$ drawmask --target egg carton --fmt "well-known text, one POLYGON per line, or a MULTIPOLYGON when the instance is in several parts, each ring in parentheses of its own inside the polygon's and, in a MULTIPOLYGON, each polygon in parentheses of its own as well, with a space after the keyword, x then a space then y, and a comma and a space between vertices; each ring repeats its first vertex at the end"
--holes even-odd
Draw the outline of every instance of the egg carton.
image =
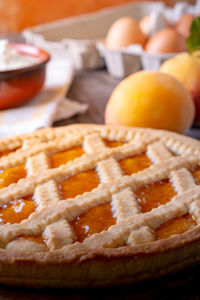
POLYGON ((40 47, 48 51, 52 56, 59 53, 70 57, 76 69, 95 69, 103 67, 106 64, 108 71, 112 76, 120 78, 128 75, 142 68, 146 69, 157 70, 162 62, 174 54, 160 55, 153 55, 145 52, 142 48, 137 45, 131 45, 125 49, 113 50, 106 47, 102 41, 105 37, 108 30, 115 20, 123 16, 129 16, 137 20, 141 19, 148 14, 152 14, 152 24, 151 35, 164 27, 162 20, 164 16, 174 24, 182 14, 188 12, 194 14, 197 10, 197 6, 190 6, 185 3, 179 3, 172 9, 166 7, 163 2, 147 2, 137 2, 126 4, 120 6, 104 9, 97 12, 85 15, 68 18, 54 22, 43 24, 24 30, 22 34, 27 42, 40 47))
POLYGON ((52 54, 60 52, 64 53, 71 58, 76 69, 96 69, 104 66, 104 59, 100 54, 97 44, 105 37, 108 30, 114 21, 122 16, 127 15, 139 20, 148 14, 165 6, 162 2, 140 2, 136 3, 131 3, 122 5, 115 7, 100 10, 100 11, 81 16, 72 17, 49 23, 28 28, 22 32, 22 34, 27 42, 43 48, 52 54))
POLYGON ((127 76, 142 69, 147 70, 151 70, 155 71, 159 70, 161 64, 166 60, 174 56, 174 53, 166 54, 151 54, 144 51, 140 45, 132 45, 128 47, 121 49, 111 49, 105 46, 103 42, 97 44, 97 46, 103 58, 104 56, 106 66, 108 71, 111 76, 118 78, 126 77, 127 76))
MULTIPOLYGON (((176 53, 171 53, 153 54, 148 52, 143 49, 141 45, 131 45, 127 47, 118 49, 113 49, 106 46, 103 40, 97 43, 97 47, 102 57, 104 57, 108 72, 112 76, 118 78, 122 78, 127 76, 142 69, 155 71, 159 70, 162 63, 167 60, 178 54, 176 53)), ((151 36, 160 30, 166 27, 166 20, 168 20, 172 25, 176 23, 182 15, 186 13, 196 15, 200 10, 200 0, 198 0, 195 5, 189 5, 186 3, 177 3, 173 8, 169 8, 164 6, 158 6, 156 10, 151 13, 151 25, 150 32, 149 36, 151 36)))

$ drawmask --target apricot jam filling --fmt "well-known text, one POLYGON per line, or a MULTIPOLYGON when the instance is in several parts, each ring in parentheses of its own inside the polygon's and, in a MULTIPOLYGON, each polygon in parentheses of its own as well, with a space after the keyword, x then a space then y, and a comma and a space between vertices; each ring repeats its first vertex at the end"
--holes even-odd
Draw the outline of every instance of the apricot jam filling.
POLYGON ((62 152, 56 153, 50 156, 50 163, 52 168, 56 168, 63 164, 65 164, 70 161, 74 160, 74 159, 83 155, 84 153, 83 148, 81 146, 77 146, 62 152))
POLYGON ((103 139, 104 142, 107 147, 111 147, 112 148, 121 146, 125 143, 124 142, 118 141, 112 141, 105 139, 103 139))
POLYGON ((160 226, 156 231, 156 240, 167 238, 171 236, 171 235, 184 233, 185 232, 190 229, 196 225, 197 225, 195 219, 188 213, 181 217, 175 218, 168 221, 160 226))
POLYGON ((0 208, 0 225, 7 224, 19 223, 23 220, 28 218, 30 214, 34 212, 36 210, 36 206, 34 201, 32 198, 32 196, 26 196, 26 197, 16 200, 14 200, 2 206, 4 207, 0 208))
POLYGON ((143 213, 151 211, 154 208, 166 203, 172 199, 176 194, 171 184, 168 179, 166 179, 150 184, 146 184, 146 185, 142 187, 137 189, 136 193, 137 201, 140 206, 143 213))
POLYGON ((9 169, 3 170, 0 174, 0 188, 3 188, 9 186, 10 184, 18 182, 19 179, 26 177, 26 173, 25 166, 24 164, 11 168, 7 168, 9 169))
POLYGON ((72 198, 80 194, 91 191, 92 190, 99 185, 100 181, 98 175, 94 169, 91 170, 79 173, 63 181, 60 185, 60 189, 63 199, 72 198))
POLYGON ((142 155, 137 155, 130 157, 124 159, 119 161, 119 163, 121 167, 126 175, 130 175, 134 173, 136 173, 144 169, 149 167, 152 164, 150 160, 145 154, 140 154, 142 155))
POLYGON ((108 203, 89 209, 88 211, 81 215, 71 222, 71 225, 74 229, 76 233, 78 242, 81 242, 86 238, 96 233, 98 233, 104 230, 107 230, 108 228, 116 223, 116 219, 113 216, 110 203, 108 203))

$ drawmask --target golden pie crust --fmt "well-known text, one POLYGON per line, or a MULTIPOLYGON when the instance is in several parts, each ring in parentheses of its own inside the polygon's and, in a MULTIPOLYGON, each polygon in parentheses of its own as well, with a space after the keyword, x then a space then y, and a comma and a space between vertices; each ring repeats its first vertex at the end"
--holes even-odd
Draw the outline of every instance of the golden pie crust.
POLYGON ((0 284, 36 287, 93 287, 108 286, 131 283, 168 274, 200 262, 200 141, 171 132, 149 129, 80 124, 50 129, 43 129, 30 134, 1 139, 0 146, 0 284))

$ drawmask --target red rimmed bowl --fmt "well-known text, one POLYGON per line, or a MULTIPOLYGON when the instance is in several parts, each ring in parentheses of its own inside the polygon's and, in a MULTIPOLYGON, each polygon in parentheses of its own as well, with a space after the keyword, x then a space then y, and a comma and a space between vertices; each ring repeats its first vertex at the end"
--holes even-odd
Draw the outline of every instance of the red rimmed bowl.
POLYGON ((45 80, 46 66, 47 63, 50 59, 50 55, 45 51, 35 46, 27 44, 21 43, 10 43, 15 48, 22 54, 28 55, 37 58, 37 62, 28 66, 20 68, 9 70, 4 71, 0 71, 0 109, 5 109, 15 107, 24 104, 30 100, 39 92, 43 85, 45 80))

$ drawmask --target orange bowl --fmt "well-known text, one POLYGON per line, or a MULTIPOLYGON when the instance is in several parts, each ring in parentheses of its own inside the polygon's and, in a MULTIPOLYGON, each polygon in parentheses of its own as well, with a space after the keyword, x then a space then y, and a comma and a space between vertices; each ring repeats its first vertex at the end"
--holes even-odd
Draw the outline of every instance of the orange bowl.
POLYGON ((50 59, 50 55, 45 51, 35 46, 27 44, 21 43, 11 43, 13 47, 17 49, 20 53, 32 56, 38 58, 38 62, 26 67, 10 70, 4 71, 0 71, 0 109, 5 109, 15 107, 25 103, 32 99, 40 90, 44 83, 45 79, 46 68, 46 64, 50 59))

